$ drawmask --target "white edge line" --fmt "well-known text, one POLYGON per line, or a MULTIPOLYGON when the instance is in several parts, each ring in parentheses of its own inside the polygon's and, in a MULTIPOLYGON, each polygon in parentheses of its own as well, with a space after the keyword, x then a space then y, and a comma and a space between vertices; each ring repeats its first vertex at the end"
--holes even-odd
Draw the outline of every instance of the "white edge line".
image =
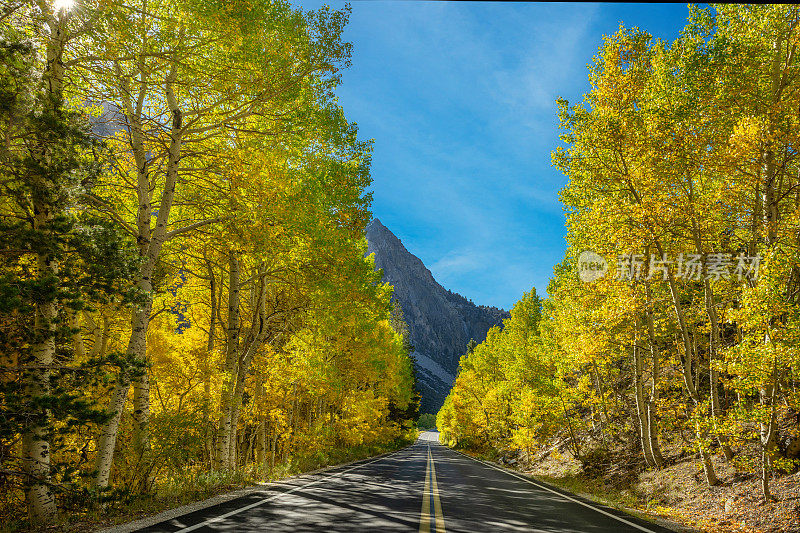
POLYGON ((224 514, 211 518, 199 523, 180 529, 177 533, 187 533, 208 525, 224 520, 229 517, 251 509, 297 491, 344 474, 356 469, 378 462, 407 449, 407 447, 401 449, 379 457, 369 462, 357 465, 347 469, 316 480, 273 496, 258 501, 240 508, 235 509, 224 514))
POLYGON ((521 480, 573 502, 598 512, 628 525, 642 531, 649 533, 657 533, 655 531, 610 513, 599 508, 571 497, 565 494, 538 483, 528 478, 473 457, 456 450, 452 450, 463 456, 511 476, 521 480))

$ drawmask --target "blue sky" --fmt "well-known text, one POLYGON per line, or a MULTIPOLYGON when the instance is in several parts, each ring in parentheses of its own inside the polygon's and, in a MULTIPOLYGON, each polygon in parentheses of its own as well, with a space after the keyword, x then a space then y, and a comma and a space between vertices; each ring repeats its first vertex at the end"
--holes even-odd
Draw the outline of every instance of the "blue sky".
MULTIPOLYGON (((551 166, 550 152, 559 144, 555 100, 560 96, 576 103, 588 89, 587 67, 605 35, 614 33, 622 21, 627 27, 637 26, 660 38, 674 39, 686 23, 689 8, 684 4, 570 4, 386 1, 355 1, 345 38, 354 44, 353 60, 337 93, 348 118, 358 124, 361 138, 375 138, 372 172, 374 197, 373 212, 427 266, 442 285, 478 303, 509 308, 531 286, 544 295, 554 265, 564 259, 564 215, 557 196, 566 179, 551 166)), ((314 9, 321 1, 296 1, 304 9, 314 9)), ((343 7, 343 2, 332 1, 332 7, 343 7)))

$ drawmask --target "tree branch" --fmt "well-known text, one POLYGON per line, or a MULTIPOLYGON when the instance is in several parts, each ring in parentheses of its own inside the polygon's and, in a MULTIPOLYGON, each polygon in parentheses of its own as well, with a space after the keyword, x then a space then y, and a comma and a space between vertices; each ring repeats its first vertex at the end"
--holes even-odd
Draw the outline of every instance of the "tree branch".
POLYGON ((225 217, 219 217, 212 219, 202 220, 175 230, 173 230, 167 233, 164 239, 164 242, 168 241, 178 235, 189 232, 210 224, 227 220, 231 218, 229 215, 225 217))

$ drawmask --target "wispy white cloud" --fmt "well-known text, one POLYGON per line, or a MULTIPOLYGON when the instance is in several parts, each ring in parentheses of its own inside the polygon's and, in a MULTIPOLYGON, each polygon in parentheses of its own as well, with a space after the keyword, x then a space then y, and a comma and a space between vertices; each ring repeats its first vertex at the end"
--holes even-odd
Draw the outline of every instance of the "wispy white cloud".
POLYGON ((463 274, 474 271, 485 264, 485 256, 474 249, 464 249, 460 250, 455 250, 451 251, 428 267, 432 272, 441 276, 449 276, 453 274, 463 274))
POLYGON ((574 82, 577 77, 585 77, 585 64, 582 60, 585 53, 583 44, 597 36, 590 37, 590 30, 598 12, 598 6, 586 5, 579 9, 563 9, 553 16, 542 18, 531 28, 529 36, 520 46, 520 52, 512 62, 510 68, 500 69, 493 74, 496 84, 496 97, 502 102, 517 116, 520 111, 531 114, 540 114, 544 112, 549 120, 559 89, 574 82))
MULTIPOLYGON (((477 302, 509 306, 534 284, 543 294, 553 266, 563 258, 563 215, 557 194, 566 181, 550 164, 550 152, 559 144, 555 100, 560 95, 576 102, 587 88, 587 66, 605 34, 615 31, 622 17, 628 23, 648 27, 648 19, 671 29, 686 14, 685 6, 638 7, 634 5, 452 2, 384 2, 353 2, 353 14, 344 36, 354 43, 353 67, 344 73, 344 83, 337 93, 349 119, 358 121, 362 137, 376 138, 373 166, 374 211, 431 270, 439 282, 477 302)), ((329 0, 297 0, 305 7, 314 7, 329 0)), ((339 8, 344 2, 332 0, 339 8)))

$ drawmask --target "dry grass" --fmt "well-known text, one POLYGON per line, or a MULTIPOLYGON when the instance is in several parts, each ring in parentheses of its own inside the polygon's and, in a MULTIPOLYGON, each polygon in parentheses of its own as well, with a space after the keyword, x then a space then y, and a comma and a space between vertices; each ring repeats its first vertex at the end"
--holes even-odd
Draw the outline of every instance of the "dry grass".
POLYGON ((756 477, 743 475, 720 457, 713 458, 717 473, 723 484, 711 488, 704 483, 700 464, 696 458, 684 458, 660 470, 644 470, 633 475, 630 482, 583 475, 580 463, 567 453, 555 451, 541 461, 523 468, 524 472, 570 491, 584 494, 614 506, 636 511, 645 517, 661 517, 705 532, 753 532, 776 533, 800 532, 800 473, 779 477, 773 480, 771 488, 778 501, 765 504, 760 496, 760 482, 756 477))
MULTIPOLYGON (((326 454, 316 453, 294 459, 289 462, 276 464, 273 471, 248 467, 235 472, 194 471, 186 470, 176 477, 162 480, 153 493, 115 497, 103 507, 85 505, 71 512, 63 509, 58 523, 48 528, 34 530, 64 533, 74 533, 98 530, 144 518, 177 507, 252 486, 258 483, 283 479, 325 467, 356 461, 398 449, 410 444, 415 440, 416 432, 410 432, 400 438, 386 443, 328 450, 326 454)), ((0 533, 12 533, 32 531, 23 520, 0 523, 0 533)))

